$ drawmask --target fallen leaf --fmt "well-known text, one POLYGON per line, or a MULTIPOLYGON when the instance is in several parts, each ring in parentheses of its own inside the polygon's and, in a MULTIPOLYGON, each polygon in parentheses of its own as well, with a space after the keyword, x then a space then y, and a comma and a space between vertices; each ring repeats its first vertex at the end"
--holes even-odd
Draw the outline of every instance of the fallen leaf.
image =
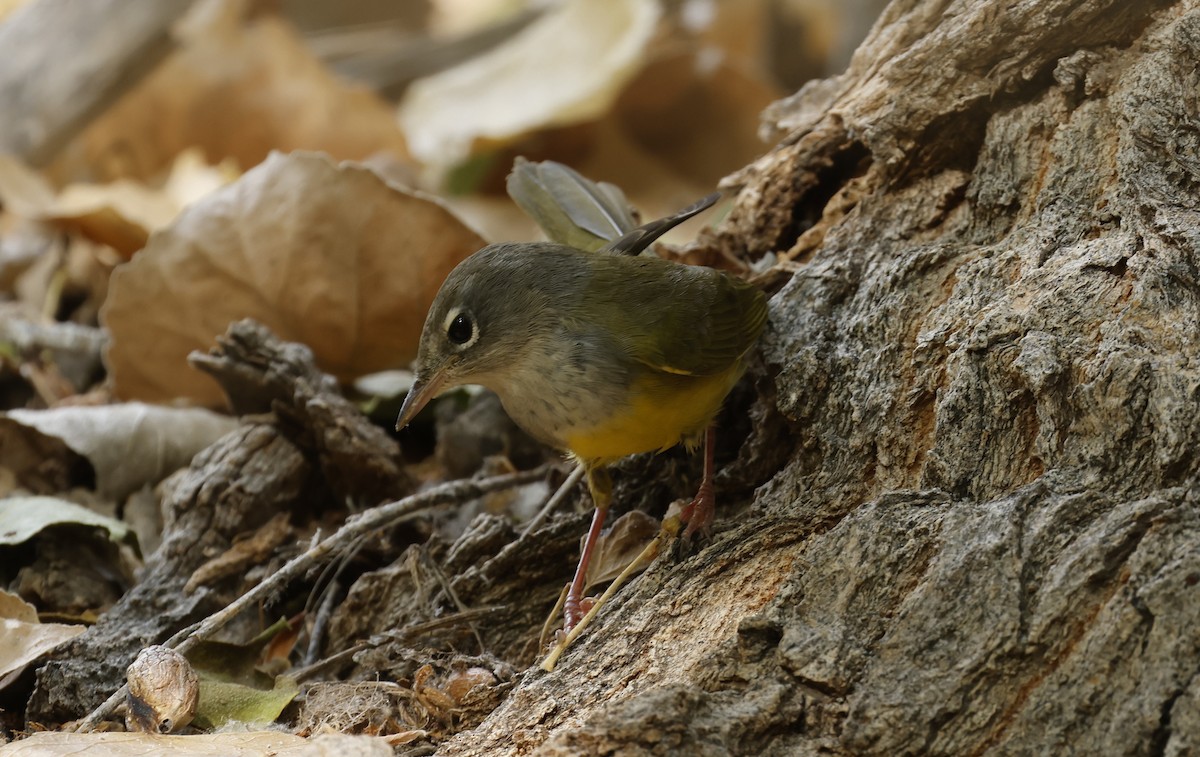
POLYGON ((203 728, 219 727, 230 722, 261 724, 273 722, 299 692, 298 683, 288 675, 273 675, 263 671, 261 663, 264 653, 280 635, 292 636, 294 630, 286 620, 280 620, 246 643, 240 644, 209 640, 201 642, 185 655, 199 677, 200 698, 195 717, 196 724, 203 728))
POLYGON ((412 83, 400 107, 400 119, 414 158, 441 171, 465 160, 477 147, 502 145, 534 130, 593 120, 607 112, 624 85, 639 69, 661 12, 655 0, 571 0, 553 8, 503 44, 460 65, 412 83))
POLYGON ((198 408, 170 408, 136 403, 97 406, 70 406, 44 410, 12 410, 3 417, 58 439, 90 462, 95 472, 97 493, 119 501, 148 484, 154 484, 176 470, 187 465, 196 454, 236 427, 238 420, 198 408))
POLYGON ((201 586, 211 584, 230 576, 241 574, 253 566, 265 563, 277 547, 293 536, 289 523, 289 513, 281 512, 274 516, 249 537, 237 540, 229 550, 209 560, 196 569, 189 578, 184 588, 184 592, 190 594, 201 586))
POLYGON ((405 141, 390 107, 372 92, 336 77, 318 60, 288 23, 268 13, 251 14, 249 2, 197 2, 178 31, 179 48, 81 134, 51 169, 60 182, 79 179, 106 180, 121 177, 148 179, 157 175, 188 147, 198 146, 212 163, 232 157, 243 170, 262 162, 272 150, 321 150, 339 159, 361 159, 383 150, 399 158, 407 155, 405 141))
POLYGON ((164 188, 157 188, 129 179, 120 179, 104 184, 77 183, 69 185, 58 192, 39 174, 10 156, 0 154, 0 201, 13 212, 28 219, 52 222, 58 226, 78 233, 87 238, 110 246, 127 257, 143 247, 151 232, 169 225, 183 207, 235 178, 236 170, 229 165, 214 167, 207 165, 197 149, 191 149, 177 155, 164 188))
POLYGON ((627 513, 616 520, 608 531, 602 533, 596 544, 594 554, 589 564, 587 574, 587 588, 615 579, 646 547, 659 532, 660 525, 657 520, 643 512, 635 510, 627 513))
POLYGON ((336 165, 323 155, 277 153, 233 184, 212 194, 184 211, 173 225, 153 237, 143 252, 116 270, 101 318, 113 337, 105 358, 117 396, 159 402, 182 397, 210 406, 224 401, 214 380, 188 366, 185 358, 192 350, 209 348, 232 321, 250 316, 284 339, 304 343, 314 350, 318 366, 345 381, 376 371, 405 366, 415 355, 426 312, 450 268, 486 243, 435 199, 392 186, 367 169, 352 163, 336 165))
POLYGON ((260 726, 274 722, 286 706, 299 694, 299 687, 295 679, 282 675, 275 679, 275 685, 269 689, 260 689, 236 683, 219 680, 200 672, 200 699, 194 722, 201 728, 218 728, 234 722, 260 726))
POLYGON ((700 186, 712 187, 728 174, 753 161, 767 149, 758 132, 762 110, 785 93, 763 79, 732 63, 718 50, 709 48, 659 54, 647 63, 621 94, 612 116, 641 149, 652 155, 675 174, 700 186))
POLYGON ((276 731, 248 731, 187 736, 134 733, 91 733, 41 732, 0 747, 0 757, 146 757, 146 755, 169 754, 175 757, 299 757, 308 746, 308 741, 301 737, 276 731))
POLYGON ((22 544, 51 526, 74 525, 100 528, 107 532, 113 542, 131 542, 135 540, 132 532, 122 521, 102 515, 75 503, 53 497, 32 497, 9 497, 0 501, 0 545, 13 545, 22 544))
MULTIPOLYGON (((39 622, 35 608, 14 594, 0 589, 0 679, 33 661, 70 639, 83 633, 87 628, 82 625, 70 625, 39 622)), ((0 514, 0 523, 4 518, 0 514)))
POLYGON ((0 414, 0 479, 0 497, 7 496, 17 489, 36 494, 50 494, 67 490, 93 478, 94 472, 86 458, 73 450, 59 438, 44 433, 0 414))

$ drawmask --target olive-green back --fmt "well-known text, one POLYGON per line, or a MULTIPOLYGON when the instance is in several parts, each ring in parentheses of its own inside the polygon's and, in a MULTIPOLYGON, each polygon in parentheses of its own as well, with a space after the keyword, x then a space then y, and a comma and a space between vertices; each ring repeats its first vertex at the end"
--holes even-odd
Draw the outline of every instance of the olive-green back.
POLYGON ((593 257, 588 266, 591 272, 580 292, 582 311, 590 321, 604 325, 610 336, 630 358, 649 367, 669 373, 703 376, 712 375, 729 369, 754 345, 765 325, 767 314, 766 298, 760 290, 746 282, 710 268, 686 265, 650 257, 614 256, 590 253, 593 257))

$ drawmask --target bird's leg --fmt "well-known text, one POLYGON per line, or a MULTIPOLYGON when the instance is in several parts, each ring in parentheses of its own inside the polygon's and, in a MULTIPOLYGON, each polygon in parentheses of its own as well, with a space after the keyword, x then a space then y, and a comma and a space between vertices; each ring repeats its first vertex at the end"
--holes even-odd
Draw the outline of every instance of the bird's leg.
POLYGON ((702 482, 694 499, 680 511, 680 519, 688 524, 684 532, 684 539, 690 538, 697 531, 707 533, 714 518, 715 500, 712 484, 714 463, 715 425, 710 425, 704 435, 704 462, 702 482))
POLYGON ((577 625, 585 613, 583 593, 585 589, 588 564, 604 523, 611 498, 611 478, 606 470, 599 468, 588 468, 587 482, 595 507, 592 523, 584 543, 580 559, 573 579, 569 587, 564 605, 565 628, 568 632, 577 625))

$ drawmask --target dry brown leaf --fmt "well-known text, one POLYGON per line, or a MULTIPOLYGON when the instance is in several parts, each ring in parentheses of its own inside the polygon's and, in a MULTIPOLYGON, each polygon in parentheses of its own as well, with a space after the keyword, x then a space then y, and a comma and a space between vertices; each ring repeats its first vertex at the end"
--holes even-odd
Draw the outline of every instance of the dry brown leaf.
POLYGON ((284 339, 302 342, 313 349, 320 367, 346 381, 365 374, 406 365, 414 357, 425 313, 451 267, 485 243, 436 200, 391 186, 357 163, 333 164, 327 157, 313 154, 274 155, 239 180, 187 209, 171 227, 155 235, 142 253, 114 273, 109 297, 101 316, 113 338, 106 358, 117 395, 155 402, 183 397, 211 406, 223 401, 216 383, 185 363, 189 351, 209 348, 234 319, 253 317, 284 339))
POLYGON ((643 512, 635 510, 623 515, 614 522, 610 529, 601 535, 596 543, 594 555, 588 566, 587 577, 587 588, 616 578, 649 544, 659 532, 661 526, 657 520, 643 512))
MULTIPOLYGON (((95 406, 70 406, 44 410, 13 410, 3 416, 7 420, 60 440, 74 452, 88 459, 95 471, 97 492, 118 501, 146 485, 155 483, 179 468, 187 465, 195 454, 238 425, 236 419, 194 408, 168 408, 135 403, 95 406)), ((38 441, 33 436, 23 439, 18 433, 8 433, 5 438, 19 450, 38 441)))
POLYGON ((733 64, 715 48, 662 54, 649 63, 623 92, 613 114, 627 133, 645 150, 678 175, 703 186, 712 187, 728 174, 751 162, 765 151, 767 145, 757 136, 761 112, 784 92, 733 64))
POLYGON ((0 680, 12 671, 17 670, 63 643, 87 630, 84 625, 70 625, 47 623, 43 624, 38 621, 36 609, 14 594, 0 589, 0 680))
POLYGON ((149 178, 155 176, 186 148, 198 145, 212 163, 232 157, 243 170, 260 163, 271 150, 318 149, 340 159, 361 159, 381 150, 405 157, 405 142, 391 108, 367 89, 344 82, 327 70, 286 22, 268 14, 246 19, 245 2, 212 0, 196 4, 180 32, 180 48, 82 133, 65 151, 52 170, 60 182, 85 177, 100 181, 120 177, 149 178))
POLYGON ((143 247, 151 232, 169 225, 183 207, 235 178, 237 173, 230 165, 211 167, 205 164, 198 150, 192 149, 179 154, 173 164, 166 185, 160 190, 132 180, 121 179, 105 184, 71 184, 58 193, 41 175, 9 156, 0 154, 0 202, 15 213, 25 218, 52 222, 94 241, 109 245, 127 257, 143 247))
POLYGON ((415 158, 440 170, 461 162, 478 146, 499 146, 535 130, 593 120, 607 112, 628 79, 638 71, 659 17, 659 5, 653 0, 570 0, 554 8, 500 46, 461 65, 413 83, 400 107, 400 118, 415 158))

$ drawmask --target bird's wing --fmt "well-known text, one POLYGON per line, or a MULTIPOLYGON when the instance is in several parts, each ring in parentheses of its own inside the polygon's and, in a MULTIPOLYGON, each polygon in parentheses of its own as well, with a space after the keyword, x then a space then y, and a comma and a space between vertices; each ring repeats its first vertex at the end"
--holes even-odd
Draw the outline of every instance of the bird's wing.
POLYGON ((553 161, 532 162, 518 157, 507 179, 507 193, 539 226, 552 241, 590 252, 602 249, 633 231, 636 225, 627 199, 619 188, 606 182, 593 182, 567 166, 553 161))
POLYGON ((594 273, 594 286, 590 288, 588 311, 608 327, 624 353, 637 362, 663 372, 699 376, 713 375, 728 369, 752 347, 764 328, 767 316, 766 298, 760 290, 748 283, 712 269, 673 263, 656 258, 614 258, 622 265, 606 265, 594 273))

